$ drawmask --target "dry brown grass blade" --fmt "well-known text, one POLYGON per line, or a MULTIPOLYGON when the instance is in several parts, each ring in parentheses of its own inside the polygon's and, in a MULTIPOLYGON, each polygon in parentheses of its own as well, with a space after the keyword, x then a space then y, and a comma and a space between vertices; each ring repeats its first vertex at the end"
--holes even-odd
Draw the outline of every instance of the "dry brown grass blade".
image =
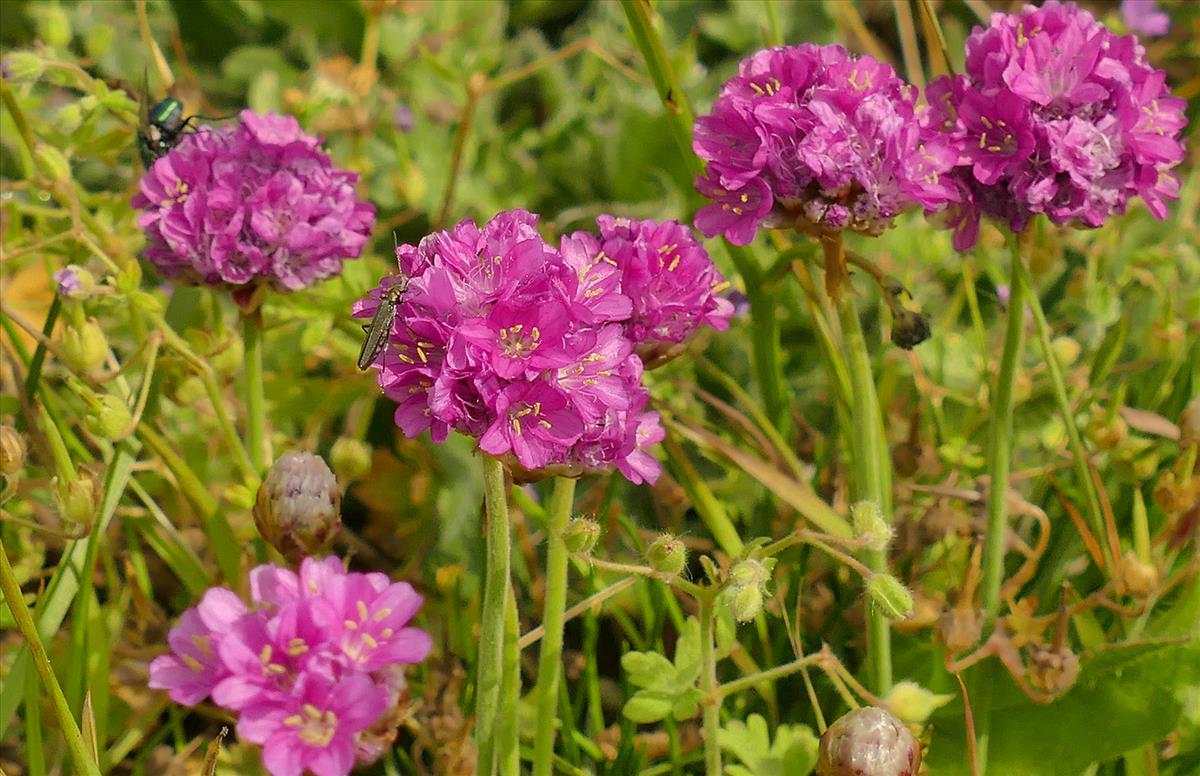
POLYGON ((223 726, 217 736, 208 745, 206 752, 202 770, 202 776, 215 776, 217 764, 222 742, 228 733, 228 727, 223 726))
POLYGON ((783 473, 769 463, 727 442, 709 431, 684 424, 674 419, 666 419, 665 423, 669 428, 703 449, 715 453, 748 474, 769 490, 782 501, 793 507, 803 517, 825 532, 841 538, 851 538, 853 532, 847 520, 835 511, 814 492, 810 486, 783 473))
POLYGON ((969 770, 971 776, 979 776, 977 745, 974 719, 967 688, 959 673, 955 673, 955 677, 959 685, 963 699, 966 741, 969 770))

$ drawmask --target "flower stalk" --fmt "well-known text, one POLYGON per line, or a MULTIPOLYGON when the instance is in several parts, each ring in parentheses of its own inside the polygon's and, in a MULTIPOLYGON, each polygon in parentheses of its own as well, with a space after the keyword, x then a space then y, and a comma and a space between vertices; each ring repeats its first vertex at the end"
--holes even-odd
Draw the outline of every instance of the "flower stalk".
POLYGON ((1022 260, 1019 242, 1015 234, 1008 233, 1011 256, 1011 280, 1004 341, 1000 367, 992 394, 988 440, 988 461, 989 491, 987 505, 987 527, 984 546, 982 601, 986 618, 994 618, 999 610, 1001 586, 1003 579, 1004 537, 1007 525, 1006 494, 1011 460, 1014 405, 1013 388, 1023 347, 1026 286, 1021 281, 1022 260))
POLYGON ((266 434, 265 397, 263 374, 263 325, 262 312, 260 308, 242 315, 243 334, 246 364, 245 381, 245 398, 247 410, 247 445, 252 463, 257 475, 261 477, 272 457, 269 447, 269 440, 266 434))
POLYGON ((721 695, 718 691, 714 637, 714 619, 715 599, 706 590, 706 594, 699 599, 699 621, 701 648, 701 666, 700 687, 703 697, 703 728, 705 771, 706 776, 719 776, 723 773, 721 753, 719 742, 721 695))
POLYGON ((537 690, 537 722, 534 751, 534 776, 551 776, 556 731, 555 722, 557 715, 568 570, 568 551, 562 539, 571 515, 576 480, 570 478, 560 477, 555 479, 548 516, 547 531, 546 584, 543 619, 544 634, 541 641, 537 690))
POLYGON ((477 772, 484 776, 494 773, 496 763, 499 702, 504 670, 504 641, 506 601, 510 582, 510 561, 511 541, 504 465, 499 459, 485 455, 483 459, 483 469, 486 523, 486 560, 476 683, 477 772))

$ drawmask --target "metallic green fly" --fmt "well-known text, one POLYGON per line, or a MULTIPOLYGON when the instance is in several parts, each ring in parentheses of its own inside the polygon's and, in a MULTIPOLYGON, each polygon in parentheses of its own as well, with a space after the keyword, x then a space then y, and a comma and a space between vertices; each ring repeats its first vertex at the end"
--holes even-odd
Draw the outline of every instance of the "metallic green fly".
POLYGON ((360 370, 365 370, 373 364, 383 350, 392 331, 397 312, 397 307, 402 300, 408 285, 408 278, 400 276, 395 283, 383 291, 380 297, 378 306, 370 323, 362 326, 367 336, 361 348, 357 363, 360 370))

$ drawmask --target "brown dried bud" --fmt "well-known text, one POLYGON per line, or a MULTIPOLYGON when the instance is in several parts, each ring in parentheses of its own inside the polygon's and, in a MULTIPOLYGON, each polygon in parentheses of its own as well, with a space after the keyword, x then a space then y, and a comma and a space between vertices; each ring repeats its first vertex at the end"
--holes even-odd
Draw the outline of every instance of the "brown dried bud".
POLYGON ((320 457, 306 453, 289 453, 280 457, 271 468, 258 491, 253 513, 256 526, 265 540, 277 549, 290 561, 297 562, 304 556, 318 553, 332 542, 340 528, 340 507, 341 495, 335 475, 320 457))
POLYGON ((829 727, 821 737, 816 772, 819 776, 917 776, 922 758, 920 745, 905 725, 888 711, 875 707, 866 707, 849 712, 829 727))
POLYGON ((1156 589, 1159 583, 1159 576, 1157 568, 1152 564, 1141 561, 1134 552, 1131 550, 1126 552, 1121 565, 1122 579, 1129 594, 1137 598, 1144 598, 1156 589))
POLYGON ((1030 653, 1031 658, 1028 673, 1031 686, 1038 691, 1057 697, 1071 688, 1077 680, 1079 671, 1079 659, 1066 645, 1056 650, 1051 647, 1041 646, 1033 646, 1030 653))
POLYGON ((0 427, 0 473, 6 477, 11 477, 21 472, 24 465, 27 447, 21 434, 13 427, 5 425, 0 427))
POLYGON ((978 611, 971 607, 955 606, 946 610, 938 620, 936 627, 938 636, 949 654, 958 654, 974 647, 979 641, 982 635, 982 620, 978 611))

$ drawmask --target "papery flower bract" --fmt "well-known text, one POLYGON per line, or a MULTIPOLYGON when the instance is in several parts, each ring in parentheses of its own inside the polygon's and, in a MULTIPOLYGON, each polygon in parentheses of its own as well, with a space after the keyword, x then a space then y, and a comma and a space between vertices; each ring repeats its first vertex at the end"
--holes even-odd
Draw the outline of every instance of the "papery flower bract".
POLYGON ((710 113, 696 119, 692 149, 707 163, 706 173, 696 180, 697 190, 714 201, 697 212, 695 225, 709 237, 720 233, 736 245, 750 244, 759 226, 790 227, 821 234, 845 229, 876 235, 891 226, 896 214, 938 198, 945 192, 926 190, 936 183, 936 170, 912 165, 908 160, 922 152, 922 134, 917 117, 915 91, 888 66, 869 56, 853 57, 841 46, 808 44, 763 50, 742 61, 737 75, 726 82, 710 113))
POLYGON ((383 574, 347 572, 339 558, 305 558, 298 573, 269 564, 250 571, 251 606, 247 607, 234 593, 221 587, 208 591, 198 606, 185 612, 168 637, 172 652, 152 661, 150 686, 168 690, 175 701, 191 705, 210 695, 215 703, 238 714, 238 734, 243 740, 263 745, 263 763, 272 776, 297 776, 306 769, 320 776, 346 776, 357 761, 362 765, 377 760, 384 742, 392 740, 403 715, 396 710, 405 692, 403 666, 425 659, 432 645, 429 634, 409 624, 424 599, 405 582, 394 583, 383 574))
MULTIPOLYGON (((1087 12, 1072 4, 1049 0, 1039 8, 1030 6, 1015 14, 994 13, 988 28, 977 27, 967 41, 965 74, 936 78, 926 89, 930 110, 922 117, 926 145, 949 141, 957 151, 956 167, 941 176, 959 189, 935 222, 955 229, 954 246, 963 251, 976 243, 981 216, 987 216, 1021 232, 1035 215, 1044 214, 1054 223, 1097 228, 1112 214, 1123 213, 1131 196, 1141 196, 1158 219, 1167 216, 1166 199, 1177 198, 1179 183, 1172 169, 1183 160, 1184 100, 1170 96, 1164 73, 1148 65, 1144 49, 1133 36, 1116 36, 1087 12)), ((925 203, 931 212, 942 205, 925 203)))
POLYGON ((343 259, 359 256, 374 223, 374 206, 358 200, 354 190, 357 174, 335 168, 315 137, 305 134, 294 117, 272 114, 261 116, 244 109, 236 126, 209 126, 185 135, 177 146, 155 162, 143 177, 133 205, 143 210, 137 221, 149 237, 145 255, 165 276, 187 283, 229 286, 243 291, 264 283, 283 291, 297 290, 340 273, 343 259))

